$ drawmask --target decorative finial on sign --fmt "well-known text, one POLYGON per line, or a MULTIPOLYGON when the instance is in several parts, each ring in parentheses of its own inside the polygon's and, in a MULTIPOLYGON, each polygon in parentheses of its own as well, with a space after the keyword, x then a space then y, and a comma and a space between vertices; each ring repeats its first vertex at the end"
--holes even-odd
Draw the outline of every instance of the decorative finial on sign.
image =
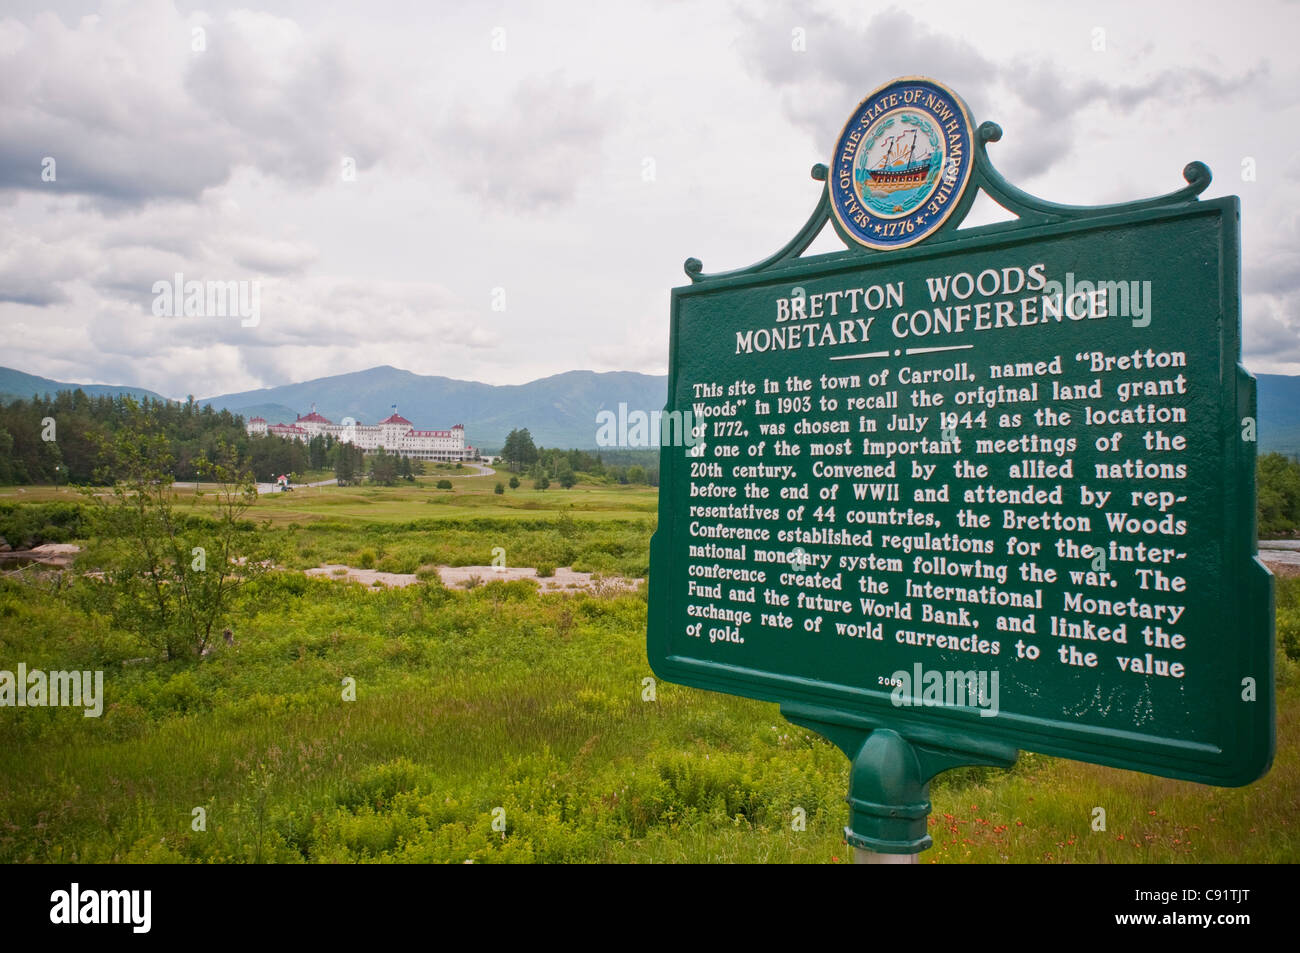
POLYGON ((1200 161, 1192 161, 1185 166, 1182 173, 1184 178, 1190 185, 1199 186, 1202 190, 1208 186, 1212 180, 1212 172, 1206 164, 1200 161))
MULTIPOLYGON (((1052 202, 1026 193, 1003 178, 990 161, 985 146, 1003 139, 1002 126, 989 120, 974 126, 961 99, 937 81, 914 76, 886 84, 861 102, 836 143, 833 169, 822 163, 812 166, 812 179, 825 183, 813 214, 792 240, 775 253, 748 267, 705 275, 699 258, 687 258, 683 268, 692 282, 754 274, 793 262, 802 255, 829 221, 851 253, 869 256, 922 243, 952 241, 980 191, 1018 218, 1020 226, 1055 223, 1191 202, 1209 186, 1212 176, 1205 163, 1191 162, 1182 170, 1187 186, 1155 198, 1100 206, 1074 206, 1052 202)), ((995 223, 980 228, 1000 229, 1007 223, 995 223)))

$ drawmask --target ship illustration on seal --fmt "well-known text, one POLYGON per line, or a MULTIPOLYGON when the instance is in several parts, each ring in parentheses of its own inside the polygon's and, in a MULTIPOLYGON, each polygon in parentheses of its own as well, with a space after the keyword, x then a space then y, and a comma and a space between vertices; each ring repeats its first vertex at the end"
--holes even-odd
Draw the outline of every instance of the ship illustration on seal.
MULTIPOLYGON (((885 153, 873 167, 861 170, 863 174, 863 188, 875 195, 883 195, 901 190, 917 188, 925 184, 930 175, 934 153, 934 149, 928 149, 922 154, 917 154, 917 129, 912 129, 910 135, 893 136, 887 140, 885 153)), ((921 145, 928 147, 928 142, 921 145)))

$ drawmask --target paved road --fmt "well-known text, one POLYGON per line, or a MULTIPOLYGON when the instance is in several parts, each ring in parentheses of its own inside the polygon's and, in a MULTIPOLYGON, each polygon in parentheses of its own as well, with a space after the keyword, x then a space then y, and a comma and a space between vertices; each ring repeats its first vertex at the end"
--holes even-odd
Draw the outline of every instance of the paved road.
POLYGON ((1258 544, 1259 558, 1266 562, 1296 566, 1300 566, 1300 541, 1294 540, 1260 540, 1258 544))
POLYGON ((452 479, 473 476, 479 476, 490 475, 496 472, 493 468, 485 465, 472 463, 467 463, 466 466, 475 468, 478 473, 470 474, 451 475, 443 474, 438 478, 448 478, 452 479))
MULTIPOLYGON (((467 463, 466 466, 474 468, 477 472, 457 475, 451 474, 441 474, 438 478, 456 479, 477 476, 489 475, 495 472, 492 468, 479 464, 467 463)), ((303 484, 291 484, 294 489, 324 486, 337 484, 337 478, 303 484)), ((259 495, 276 492, 276 485, 272 483, 257 483, 259 495)), ((193 484, 178 484, 174 485, 192 487, 193 484)))
MULTIPOLYGON (((332 479, 303 484, 291 484, 295 489, 306 487, 316 487, 336 484, 338 479, 332 479)), ((172 485, 174 489, 195 489, 201 486, 211 487, 213 484, 200 484, 193 482, 174 482, 172 485)), ((276 492, 276 483, 256 483, 258 494, 265 494, 276 492)))
MULTIPOLYGON (((297 489, 333 485, 337 484, 337 478, 331 478, 331 479, 303 484, 291 484, 292 489, 297 489)), ((257 483, 258 494, 265 494, 277 491, 277 485, 273 483, 257 483)))
MULTIPOLYGON (((452 479, 491 475, 497 472, 492 468, 485 465, 473 463, 467 463, 466 468, 473 468, 476 472, 456 475, 452 474, 445 474, 439 475, 439 479, 445 478, 452 479)), ((302 484, 291 484, 294 489, 336 485, 337 479, 331 479, 302 484)), ((278 491, 275 483, 257 483, 257 490, 258 494, 268 494, 278 491)), ((200 485, 193 482, 173 482, 173 489, 195 489, 200 485)))

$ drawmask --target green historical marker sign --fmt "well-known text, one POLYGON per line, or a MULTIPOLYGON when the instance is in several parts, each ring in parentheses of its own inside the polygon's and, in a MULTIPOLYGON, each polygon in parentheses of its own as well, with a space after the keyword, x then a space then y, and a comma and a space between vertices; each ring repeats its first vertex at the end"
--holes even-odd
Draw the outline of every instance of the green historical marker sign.
POLYGON ((693 284, 673 290, 668 413, 692 421, 693 438, 661 450, 660 518, 652 546, 648 654, 656 674, 672 681, 781 703, 786 717, 824 733, 854 758, 850 842, 879 852, 908 853, 926 848, 927 781, 938 771, 965 763, 1010 764, 1020 748, 1217 785, 1245 785, 1268 771, 1274 748, 1272 584, 1255 548, 1255 385, 1240 360, 1238 199, 1197 200, 1211 178, 1199 162, 1184 171, 1189 186, 1168 196, 1117 206, 1074 208, 1033 198, 1005 182, 990 165, 985 146, 1001 137, 992 122, 974 129, 961 99, 931 79, 894 80, 864 99, 842 132, 830 164, 813 170, 825 184, 815 213, 793 241, 763 263, 709 276, 694 258, 685 265, 693 284), (1014 222, 957 230, 979 188, 1019 217, 1014 222), (798 257, 829 220, 850 250, 806 259, 798 257))

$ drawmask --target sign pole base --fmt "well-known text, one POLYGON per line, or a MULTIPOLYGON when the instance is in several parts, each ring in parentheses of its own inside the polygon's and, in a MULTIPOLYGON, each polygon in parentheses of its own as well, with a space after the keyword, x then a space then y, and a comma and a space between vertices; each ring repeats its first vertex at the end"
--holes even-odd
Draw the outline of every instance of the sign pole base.
POLYGON ((918 730, 909 738, 873 719, 814 706, 787 704, 780 709, 787 720, 815 731, 836 744, 852 761, 848 799, 851 823, 845 828, 845 841, 855 849, 855 863, 916 863, 916 855, 933 845, 927 827, 930 812, 929 781, 941 771, 968 765, 1012 766, 1018 754, 1014 748, 966 737, 959 732, 918 730))

